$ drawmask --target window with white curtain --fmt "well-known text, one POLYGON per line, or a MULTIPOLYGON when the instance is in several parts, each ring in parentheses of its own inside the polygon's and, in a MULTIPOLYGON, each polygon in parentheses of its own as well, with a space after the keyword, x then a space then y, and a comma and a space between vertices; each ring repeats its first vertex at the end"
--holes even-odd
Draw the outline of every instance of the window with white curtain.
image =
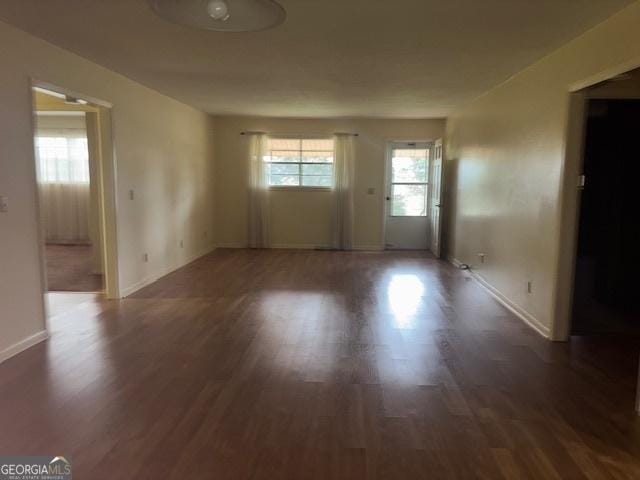
POLYGON ((38 167, 39 181, 43 183, 75 184, 79 183, 86 184, 90 183, 88 149, 86 132, 82 130, 70 129, 39 129, 36 138, 36 148, 38 167))
POLYGON ((271 138, 267 139, 267 153, 264 159, 266 164, 266 174, 268 178, 268 185, 274 187, 322 187, 329 188, 334 186, 334 140, 330 138, 271 138))
MULTIPOLYGON (((90 243, 89 230, 90 198, 90 178, 88 145, 86 129, 72 128, 46 128, 41 126, 37 131, 35 141, 41 215, 44 226, 46 243, 90 243)), ((38 119, 44 124, 46 119, 38 119)), ((48 117, 46 122, 53 122, 48 117)))

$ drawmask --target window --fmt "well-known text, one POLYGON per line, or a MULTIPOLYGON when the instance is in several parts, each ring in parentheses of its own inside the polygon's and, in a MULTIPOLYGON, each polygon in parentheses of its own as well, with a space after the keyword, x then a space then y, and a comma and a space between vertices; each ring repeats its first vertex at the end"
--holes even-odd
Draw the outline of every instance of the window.
POLYGON ((44 183, 89 183, 90 179, 89 174, 87 138, 85 132, 81 131, 63 129, 55 130, 39 130, 36 139, 36 149, 39 180, 44 183))
POLYGON ((334 152, 334 139, 288 138, 269 138, 266 157, 268 181, 269 186, 296 187, 324 187, 329 188, 333 186, 334 152))
POLYGON ((427 215, 428 162, 429 148, 393 148, 392 153, 391 176, 391 215, 399 217, 423 217, 427 215))

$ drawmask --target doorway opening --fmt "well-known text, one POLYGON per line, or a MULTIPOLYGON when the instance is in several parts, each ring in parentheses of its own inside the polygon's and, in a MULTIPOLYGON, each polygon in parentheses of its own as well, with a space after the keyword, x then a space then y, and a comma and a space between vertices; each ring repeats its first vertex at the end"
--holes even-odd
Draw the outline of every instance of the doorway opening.
POLYGON ((109 107, 53 89, 33 86, 34 143, 41 243, 43 280, 48 316, 52 317, 82 302, 104 295, 110 298, 118 297, 116 275, 114 178, 109 107))
POLYGON ((429 246, 428 202, 429 198, 429 165, 432 148, 432 144, 427 142, 390 142, 388 146, 387 159, 387 174, 385 228, 385 249, 427 250, 429 246))
POLYGON ((640 414, 640 376, 638 371, 640 344, 640 310, 637 300, 637 269, 640 265, 640 223, 637 218, 640 205, 635 185, 640 169, 640 160, 636 149, 637 121, 640 115, 640 69, 625 72, 622 68, 611 75, 602 74, 593 78, 597 80, 576 87, 570 97, 568 138, 563 177, 562 217, 559 262, 558 293, 555 306, 556 318, 553 335, 554 340, 569 340, 573 344, 592 350, 599 365, 610 365, 609 374, 615 374, 632 390, 636 385, 636 409, 640 414))
MULTIPOLYGON (((637 123, 640 116, 640 94, 638 99, 604 98, 588 98, 583 158, 580 207, 575 267, 572 323, 571 333, 581 335, 604 333, 619 333, 629 335, 640 335, 640 304, 638 300, 638 288, 637 273, 640 266, 640 241, 639 202, 636 183, 640 173, 640 159, 637 147, 637 123)), ((591 96, 602 97, 603 85, 590 91, 591 96)))
POLYGON ((385 250, 429 250, 439 259, 441 255, 441 245, 443 158, 443 149, 442 138, 434 141, 392 141, 387 144, 386 177, 386 199, 384 213, 384 239, 385 250))
POLYGON ((576 214, 566 213, 565 247, 574 246, 563 256, 572 261, 570 288, 571 294, 566 322, 561 319, 558 335, 559 339, 566 335, 620 334, 627 338, 631 336, 640 338, 640 308, 635 298, 637 291, 636 271, 640 264, 640 224, 638 216, 640 205, 635 186, 640 169, 636 143, 637 120, 640 116, 640 68, 616 75, 575 92, 572 96, 572 114, 565 186, 565 204, 576 214))

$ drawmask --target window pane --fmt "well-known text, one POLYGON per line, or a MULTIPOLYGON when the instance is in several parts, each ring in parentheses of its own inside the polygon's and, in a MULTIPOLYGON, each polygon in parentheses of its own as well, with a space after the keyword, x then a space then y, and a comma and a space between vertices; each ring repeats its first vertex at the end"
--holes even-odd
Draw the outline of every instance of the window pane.
POLYGON ((331 176, 333 173, 333 165, 329 164, 317 164, 309 165, 311 164, 302 165, 302 171, 303 175, 316 175, 331 176))
POLYGON ((56 137, 49 133, 38 132, 36 139, 36 155, 38 167, 39 181, 51 183, 89 183, 88 149, 86 137, 79 136, 85 132, 70 131, 66 134, 64 130, 60 130, 56 137))
POLYGON ((333 152, 334 148, 334 143, 333 139, 302 139, 302 145, 301 149, 305 151, 326 151, 333 152))
POLYGON ((392 161, 392 182, 396 182, 400 183, 405 182, 427 182, 427 163, 426 150, 394 150, 392 161), (417 156, 412 152, 424 152, 422 157, 417 156))
POLYGON ((297 175, 271 175, 269 178, 269 184, 273 186, 298 186, 300 177, 297 175))
POLYGON ((301 152, 297 151, 272 150, 269 161, 274 162, 300 162, 300 153, 301 152))
POLYGON ((427 185, 393 185, 392 206, 392 216, 426 216, 426 203, 427 185))
POLYGON ((323 163, 333 163, 333 152, 321 151, 303 151, 302 154, 302 162, 323 163))
POLYGON ((271 150, 281 150, 300 151, 301 147, 301 139, 292 139, 272 138, 268 138, 268 148, 271 150))
POLYGON ((294 164, 287 163, 283 164, 279 163, 273 163, 267 166, 267 173, 273 175, 299 175, 299 169, 300 165, 296 163, 294 164))
POLYGON ((294 186, 331 187, 333 183, 334 141, 330 138, 309 139, 301 138, 269 138, 268 143, 269 152, 263 159, 269 164, 267 170, 269 178, 269 184, 273 186, 294 186))
POLYGON ((414 149, 416 148, 408 149, 400 149, 398 148, 393 151, 394 156, 403 157, 415 157, 422 158, 427 157, 428 149, 414 149))
POLYGON ((331 187, 333 186, 333 176, 302 176, 303 186, 331 187))

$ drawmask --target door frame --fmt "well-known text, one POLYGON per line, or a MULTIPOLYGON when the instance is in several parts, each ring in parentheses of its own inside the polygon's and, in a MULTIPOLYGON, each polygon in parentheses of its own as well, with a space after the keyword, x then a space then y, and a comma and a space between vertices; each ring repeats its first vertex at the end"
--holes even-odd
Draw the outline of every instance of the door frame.
POLYGON ((555 263, 556 267, 556 283, 552 296, 553 318, 551 339, 555 341, 566 341, 570 338, 573 310, 573 300, 577 254, 580 211, 580 192, 578 181, 583 169, 586 134, 586 125, 589 96, 585 90, 590 87, 640 67, 640 58, 623 63, 582 80, 571 85, 568 90, 568 112, 565 127, 565 149, 561 172, 560 181, 557 248, 555 263))
MULTIPOLYGON (((391 175, 390 163, 393 144, 412 143, 419 143, 429 145, 430 151, 429 163, 427 175, 428 180, 427 185, 429 185, 431 164, 431 153, 435 140, 421 139, 385 139, 384 179, 383 177, 382 198, 383 205, 382 212, 383 217, 382 222, 382 250, 387 250, 387 244, 386 240, 387 234, 387 222, 390 202, 385 199, 390 196, 391 175)), ((427 194, 427 219, 429 218, 430 206, 430 200, 428 192, 427 194)), ((430 243, 430 236, 429 239, 428 246, 430 243)))
POLYGON ((586 133, 586 124, 588 109, 588 96, 583 90, 569 93, 569 118, 566 132, 567 138, 565 160, 562 168, 561 181, 560 242, 557 255, 557 282, 554 294, 555 298, 554 303, 555 319, 551 333, 552 340, 559 341, 567 341, 570 335, 572 319, 576 261, 577 257, 578 237, 581 198, 578 180, 583 168, 586 133))
POLYGON ((429 242, 429 249, 436 258, 443 258, 442 240, 443 236, 443 211, 445 180, 445 174, 444 169, 445 165, 444 148, 444 138, 439 138, 433 142, 433 149, 434 155, 431 157, 429 165, 429 177, 430 181, 429 186, 429 219, 428 219, 430 227, 429 232, 430 237, 429 242), (440 151, 440 184, 439 201, 438 205, 433 205, 431 195, 433 191, 434 179, 434 161, 439 147, 440 151), (434 217, 433 213, 437 207, 438 210, 438 239, 437 253, 434 249, 434 238, 432 226, 432 221, 434 217))
POLYGON ((41 218, 40 197, 38 193, 38 180, 35 165, 36 160, 35 139, 37 125, 35 117, 35 99, 34 88, 39 88, 63 95, 69 95, 86 101, 93 105, 99 107, 98 117, 99 127, 99 165, 98 172, 99 182, 98 186, 100 199, 99 218, 102 240, 104 247, 102 252, 104 269, 104 295, 109 299, 120 299, 117 229, 117 186, 116 163, 113 132, 112 104, 95 98, 48 82, 30 78, 29 86, 31 98, 32 119, 31 126, 31 136, 33 143, 33 179, 36 195, 36 213, 38 220, 38 234, 42 296, 46 313, 48 309, 47 303, 44 299, 47 293, 47 285, 45 245, 45 235, 41 218))

